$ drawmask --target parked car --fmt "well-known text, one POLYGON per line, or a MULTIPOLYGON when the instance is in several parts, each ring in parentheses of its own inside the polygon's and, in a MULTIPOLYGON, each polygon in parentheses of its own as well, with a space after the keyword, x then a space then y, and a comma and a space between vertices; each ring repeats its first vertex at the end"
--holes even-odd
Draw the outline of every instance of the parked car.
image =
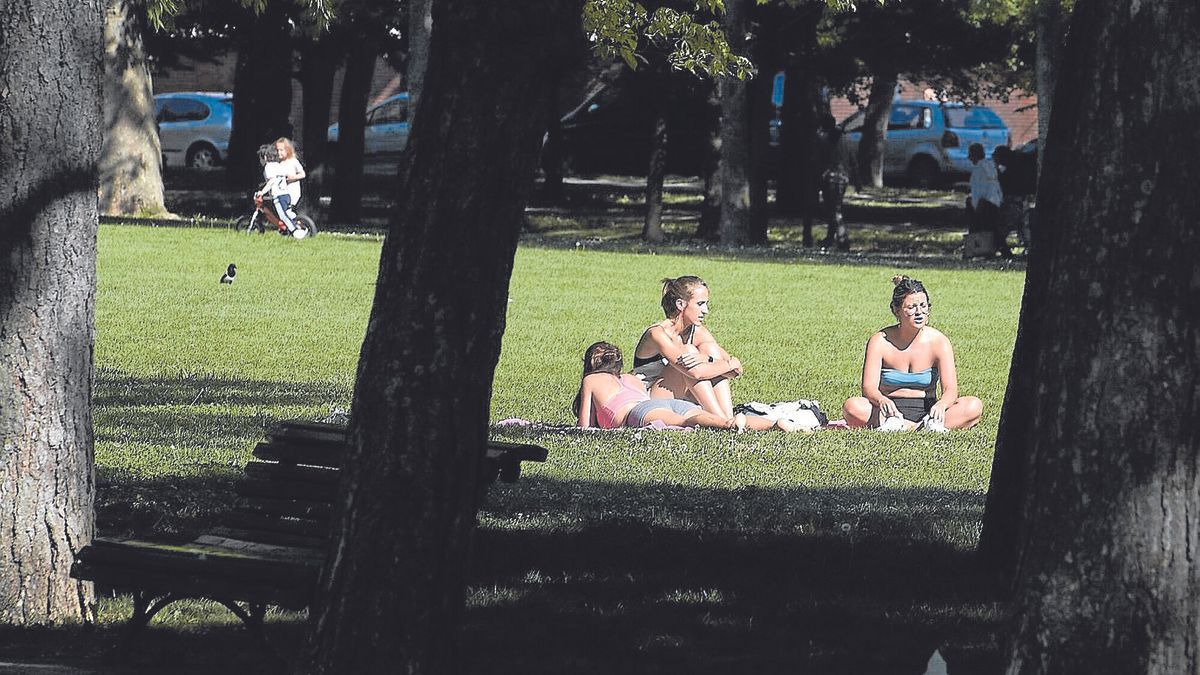
POLYGON ((226 160, 232 123, 232 95, 227 92, 179 92, 155 95, 155 112, 164 166, 184 166, 201 169, 208 169, 218 166, 226 160))
MULTIPOLYGON (((902 178, 913 184, 927 186, 969 174, 971 166, 966 154, 971 143, 980 143, 989 157, 996 146, 1011 144, 1011 135, 1004 121, 992 110, 984 106, 967 106, 961 103, 915 100, 901 100, 893 103, 887 129, 883 165, 884 178, 902 178)), ((865 112, 859 111, 840 124, 844 132, 843 142, 849 145, 849 150, 856 153, 861 137, 865 112)))
MULTIPOLYGON (((407 91, 386 98, 367 110, 364 138, 364 164, 366 169, 385 170, 394 170, 398 168, 401 155, 406 147, 410 130, 407 91)), ((328 126, 327 139, 331 146, 329 151, 332 158, 339 136, 339 123, 328 126)))

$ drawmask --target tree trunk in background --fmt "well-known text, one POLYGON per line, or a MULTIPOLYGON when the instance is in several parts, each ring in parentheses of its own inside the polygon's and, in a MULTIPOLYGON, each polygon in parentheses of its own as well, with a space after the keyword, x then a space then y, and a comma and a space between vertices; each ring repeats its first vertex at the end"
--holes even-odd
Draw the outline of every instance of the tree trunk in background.
POLYGON ((409 111, 410 129, 424 84, 424 79, 428 66, 430 39, 433 18, 432 11, 433 0, 408 0, 409 13, 408 18, 408 54, 406 78, 409 97, 409 111))
POLYGON ((1064 0, 1037 0, 1035 9, 1036 31, 1036 83, 1039 147, 1038 161, 1040 170, 1049 128, 1049 123, 1057 77, 1058 62, 1061 56, 1069 22, 1066 9, 1062 5, 1064 0))
POLYGON ((821 168, 817 166, 817 152, 816 139, 820 101, 818 85, 811 72, 812 64, 802 64, 787 70, 781 134, 780 160, 781 164, 780 177, 777 184, 777 204, 781 211, 802 217, 802 242, 805 247, 813 245, 813 222, 818 210, 818 193, 821 168))
POLYGON ((327 34, 317 39, 308 39, 300 47, 301 59, 300 72, 303 94, 302 106, 303 122, 302 127, 301 160, 308 176, 304 183, 304 202, 310 211, 316 209, 325 190, 329 165, 327 131, 331 121, 331 105, 334 77, 342 52, 331 36, 327 34))
POLYGON ((310 615, 310 634, 300 671, 319 673, 455 673, 456 644, 487 434, 491 384, 501 345, 513 259, 544 128, 543 111, 558 69, 586 51, 581 25, 582 1, 528 0, 439 0, 435 5, 429 70, 417 118, 440 122, 413 126, 398 204, 383 250, 376 293, 358 368, 350 432, 350 448, 344 460, 334 537, 310 615))
POLYGON ((703 178, 703 195, 696 237, 708 241, 718 241, 720 237, 721 195, 722 182, 721 167, 721 102, 718 85, 710 82, 705 100, 708 123, 707 143, 704 149, 703 178))
POLYGON ((370 40, 360 40, 351 46, 346 62, 339 106, 339 120, 338 139, 333 159, 335 168, 331 196, 329 217, 332 222, 355 224, 361 220, 363 188, 365 116, 377 54, 376 46, 370 40))
POLYGON ((262 170, 257 155, 258 147, 281 136, 292 136, 293 128, 289 115, 291 110, 293 69, 292 40, 288 19, 279 3, 269 3, 264 13, 254 18, 252 24, 238 34, 238 54, 235 68, 233 121, 230 137, 226 178, 231 186, 241 188, 262 183, 262 170))
MULTIPOLYGON (((767 54, 759 53, 757 60, 762 70, 749 84, 746 91, 749 129, 750 157, 750 230, 747 241, 755 243, 766 243, 769 219, 768 201, 769 159, 770 146, 769 142, 771 111, 770 99, 773 75, 777 69, 767 54)), ((764 52, 766 46, 759 40, 756 45, 764 52)))
POLYGON ((42 0, 37 3, 0 4, 0 154, 0 373, 0 511, 0 624, 53 624, 89 618, 94 600, 92 585, 68 577, 75 553, 91 542, 94 529, 94 483, 91 396, 92 391, 98 171, 101 137, 105 3, 98 0, 42 0))
POLYGON ((561 203, 564 198, 564 179, 562 149, 562 135, 558 99, 561 81, 555 81, 554 86, 555 94, 549 98, 544 112, 547 126, 546 138, 540 158, 540 164, 544 174, 544 180, 540 197, 546 202, 552 204, 561 203))
POLYGON ((157 131, 152 86, 143 43, 146 15, 144 4, 133 0, 108 0, 104 30, 104 139, 99 165, 100 211, 113 215, 161 215, 165 213, 160 144, 157 131))
POLYGON ((642 235, 643 240, 654 242, 661 242, 666 238, 662 226, 662 206, 664 177, 667 155, 667 120, 660 104, 656 111, 653 128, 645 194, 646 210, 642 235))
MULTIPOLYGON (((762 243, 754 237, 755 222, 752 207, 751 124, 752 116, 749 106, 750 82, 724 77, 719 84, 721 103, 721 147, 722 205, 719 231, 721 244, 738 245, 762 243)), ((742 45, 745 40, 749 0, 733 0, 726 5, 725 29, 730 45, 742 45)))
POLYGON ((1040 222, 1055 225, 1041 232, 1030 262, 1033 290, 1045 291, 1031 316, 1024 313, 1017 347, 1035 376, 1010 385, 1007 400, 1032 402, 1003 410, 999 454, 1013 455, 1020 464, 1014 640, 1010 648, 1009 673, 1200 673, 1200 569, 1196 516, 1200 511, 1200 438, 1194 428, 1200 416, 1200 303, 1196 261, 1200 256, 1195 187, 1200 176, 1193 121, 1200 108, 1200 89, 1188 74, 1200 73, 1200 6, 1191 0, 1078 0, 1061 68, 1039 196, 1040 222))
POLYGON ((878 188, 883 186, 883 160, 886 144, 886 132, 898 80, 897 73, 875 71, 865 112, 861 138, 857 151, 857 163, 861 174, 859 178, 862 184, 878 188))

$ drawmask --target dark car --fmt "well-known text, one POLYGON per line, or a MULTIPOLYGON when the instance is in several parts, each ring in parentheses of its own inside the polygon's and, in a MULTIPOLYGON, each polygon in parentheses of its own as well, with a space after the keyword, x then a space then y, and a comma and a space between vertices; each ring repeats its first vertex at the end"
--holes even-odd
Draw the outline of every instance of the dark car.
MULTIPOLYGON (((654 104, 621 87, 607 86, 592 95, 560 119, 560 156, 567 173, 600 173, 645 175, 648 169, 655 119, 654 104)), ((708 144, 708 127, 705 123, 706 109, 703 99, 698 96, 673 96, 666 106, 667 140, 666 172, 686 175, 698 175, 703 171, 705 154, 708 144)))

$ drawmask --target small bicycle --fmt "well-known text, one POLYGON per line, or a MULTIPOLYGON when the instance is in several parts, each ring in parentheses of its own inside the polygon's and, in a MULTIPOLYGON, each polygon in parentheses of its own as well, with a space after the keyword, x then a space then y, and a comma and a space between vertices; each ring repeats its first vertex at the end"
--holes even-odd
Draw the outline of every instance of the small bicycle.
POLYGON ((255 194, 254 199, 255 209, 251 214, 240 217, 235 223, 235 228, 248 234, 262 234, 270 228, 282 235, 289 235, 298 240, 317 235, 317 227, 311 217, 299 212, 294 217, 295 229, 289 232, 287 225, 274 213, 271 203, 260 194, 255 194))

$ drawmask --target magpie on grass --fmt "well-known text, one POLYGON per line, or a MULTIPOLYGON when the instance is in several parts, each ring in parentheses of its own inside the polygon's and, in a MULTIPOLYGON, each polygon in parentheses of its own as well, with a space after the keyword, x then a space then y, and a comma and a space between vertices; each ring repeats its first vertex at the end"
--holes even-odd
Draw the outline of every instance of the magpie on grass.
POLYGON ((220 281, 221 284, 231 284, 234 282, 236 275, 236 264, 230 264, 225 273, 221 276, 220 281))

